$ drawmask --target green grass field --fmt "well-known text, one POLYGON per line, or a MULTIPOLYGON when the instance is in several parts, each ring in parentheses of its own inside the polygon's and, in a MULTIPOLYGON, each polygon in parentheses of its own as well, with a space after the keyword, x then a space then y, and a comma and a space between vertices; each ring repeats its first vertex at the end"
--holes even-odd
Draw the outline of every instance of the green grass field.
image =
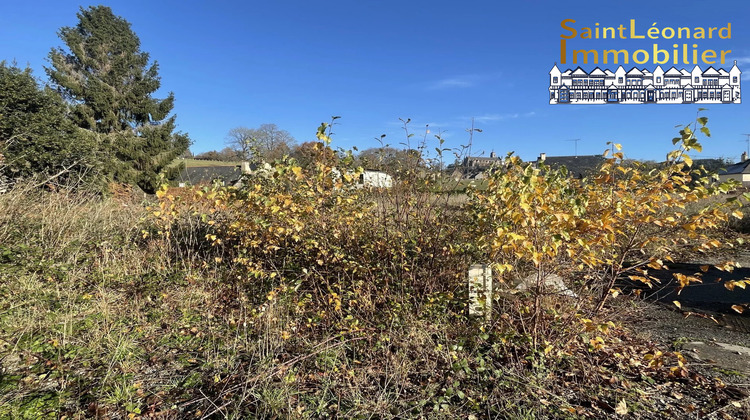
POLYGON ((184 163, 186 167, 206 167, 229 166, 236 166, 242 163, 239 161, 228 162, 226 161, 204 160, 190 159, 183 159, 179 158, 173 162, 173 165, 176 165, 180 163, 184 163))

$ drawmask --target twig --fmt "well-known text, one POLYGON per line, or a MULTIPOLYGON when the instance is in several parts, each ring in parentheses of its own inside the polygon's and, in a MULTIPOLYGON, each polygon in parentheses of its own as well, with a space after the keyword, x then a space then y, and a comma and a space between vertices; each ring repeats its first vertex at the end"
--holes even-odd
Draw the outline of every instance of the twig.
POLYGON ((724 411, 735 403, 741 404, 744 402, 750 401, 750 396, 749 396, 739 400, 735 400, 718 408, 705 416, 705 418, 709 418, 720 412, 724 411))
MULTIPOLYGON (((224 393, 230 393, 239 389, 245 386, 250 382, 254 382, 258 380, 263 376, 271 377, 283 371, 287 370, 293 365, 316 355, 324 351, 355 341, 366 339, 366 336, 355 337, 338 343, 332 347, 320 347, 341 336, 333 336, 316 345, 313 349, 319 349, 304 355, 301 355, 282 364, 274 368, 269 372, 260 373, 238 385, 228 388, 224 393)), ((232 402, 229 401, 218 407, 212 402, 211 402, 216 408, 212 411, 204 415, 201 419, 205 419, 222 410, 232 402)), ((192 401, 191 404, 197 402, 202 400, 192 401)))
POLYGON ((58 173, 35 185, 32 187, 35 188, 40 187, 50 182, 64 174, 70 172, 70 169, 79 163, 79 161, 76 161, 70 165, 66 167, 65 167, 59 172, 58 173))

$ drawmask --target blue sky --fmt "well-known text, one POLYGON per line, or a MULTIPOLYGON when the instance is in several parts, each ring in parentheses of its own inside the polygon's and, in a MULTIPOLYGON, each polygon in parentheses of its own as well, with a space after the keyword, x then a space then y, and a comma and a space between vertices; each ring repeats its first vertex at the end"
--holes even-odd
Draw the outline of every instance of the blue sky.
MULTIPOLYGON (((549 69, 560 59, 561 20, 576 19, 575 27, 628 25, 632 18, 644 32, 656 21, 656 27, 732 27, 731 39, 691 40, 568 40, 568 48, 650 48, 655 42, 669 49, 673 42, 699 43, 699 49, 732 50, 724 67, 728 70, 735 59, 743 72, 744 104, 710 104, 705 111, 713 137, 705 141, 703 157, 737 158, 746 147, 742 133, 750 133, 750 4, 746 0, 658 2, 651 3, 603 2, 517 1, 506 4, 496 1, 221 1, 211 2, 129 0, 104 2, 131 23, 143 47, 160 66, 162 92, 175 92, 178 128, 192 136, 194 153, 224 147, 226 133, 233 127, 274 123, 292 133, 299 143, 313 139, 317 126, 334 115, 342 117, 334 128, 334 147, 362 149, 379 145, 374 138, 386 133, 386 142, 397 146, 406 140, 399 118, 411 118, 412 142, 422 138, 429 123, 431 150, 436 146, 433 135, 441 131, 449 148, 466 145, 472 116, 481 133, 474 133, 473 154, 514 151, 528 161, 544 151, 549 156, 574 154, 574 139, 578 137, 578 154, 599 154, 610 140, 622 143, 629 158, 662 160, 676 134, 675 125, 694 121, 698 105, 633 105, 569 106, 548 104, 549 69)), ((47 80, 43 70, 50 48, 63 45, 56 34, 59 27, 76 25, 78 7, 94 4, 57 0, 24 2, 7 1, 0 4, 0 59, 30 65, 37 77, 47 80)), ((653 69, 657 65, 649 62, 637 67, 653 69)), ((582 65, 587 71, 596 65, 582 65)))

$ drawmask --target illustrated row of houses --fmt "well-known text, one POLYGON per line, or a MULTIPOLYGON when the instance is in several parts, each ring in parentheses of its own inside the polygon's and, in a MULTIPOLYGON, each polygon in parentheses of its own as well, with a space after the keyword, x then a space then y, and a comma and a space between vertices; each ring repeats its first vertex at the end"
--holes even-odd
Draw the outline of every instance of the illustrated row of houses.
POLYGON ((614 71, 597 67, 589 73, 580 68, 561 71, 555 64, 550 71, 549 98, 550 104, 596 104, 619 103, 633 104, 652 103, 741 103, 741 92, 740 88, 741 72, 735 60, 733 67, 728 71, 711 67, 704 71, 699 66, 695 66, 692 71, 672 67, 665 71, 659 66, 652 72, 645 68, 641 69, 634 67, 627 72, 621 65, 614 71))

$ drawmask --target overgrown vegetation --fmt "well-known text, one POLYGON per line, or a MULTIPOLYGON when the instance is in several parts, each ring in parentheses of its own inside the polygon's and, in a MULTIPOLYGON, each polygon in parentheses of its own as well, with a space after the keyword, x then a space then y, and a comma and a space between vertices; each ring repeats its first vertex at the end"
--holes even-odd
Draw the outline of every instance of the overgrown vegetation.
MULTIPOLYGON (((727 201, 724 194, 732 186, 711 183, 707 174, 692 166, 688 151, 700 148, 693 131, 706 125, 704 118, 683 129, 668 165, 650 170, 620 165, 623 155, 617 150, 595 177, 581 181, 568 177, 564 169, 535 167, 512 157, 493 173, 482 190, 469 189, 467 198, 456 202, 455 187, 432 170, 416 146, 392 189, 355 188, 359 169, 351 154, 329 160, 330 124, 322 124, 309 163, 283 158, 262 176, 245 178, 243 188, 160 189, 154 202, 140 203, 125 189, 108 198, 17 187, 0 197, 0 418, 91 417, 216 418, 597 418, 629 413, 639 418, 691 417, 711 412, 729 400, 721 382, 693 373, 681 354, 635 338, 612 311, 625 306, 612 281, 624 273, 639 281, 654 282, 647 270, 660 269, 670 257, 737 245, 722 235, 730 217, 740 217, 739 200, 727 201), (473 262, 492 263, 499 285, 489 319, 467 317, 466 269, 473 262), (542 281, 550 272, 562 276, 577 296, 561 296, 542 281), (695 398, 671 398, 664 404, 650 397, 662 389, 695 398), (532 273, 533 282, 523 291, 516 290, 515 283, 532 273)), ((683 284, 700 281, 699 275, 679 280, 683 284)))
POLYGON ((66 117, 66 108, 61 98, 49 88, 39 89, 30 69, 22 70, 15 66, 0 62, 0 153, 2 157, 0 167, 0 189, 16 180, 22 180, 27 183, 42 182, 54 185, 97 184, 97 154, 93 143, 77 133, 73 125, 66 117))
POLYGON ((51 65, 47 70, 51 84, 40 89, 30 72, 0 62, 0 154, 6 156, 5 166, 0 166, 0 178, 5 185, 35 177, 48 181, 53 187, 59 184, 102 192, 109 182, 127 183, 138 186, 145 192, 154 193, 164 177, 174 178, 180 168, 168 166, 189 147, 190 140, 186 134, 175 131, 177 117, 169 115, 173 107, 174 97, 172 93, 160 100, 151 96, 161 87, 157 63, 149 63, 149 54, 140 50, 140 41, 126 20, 116 15, 107 6, 93 6, 79 11, 77 26, 60 28, 59 35, 67 47, 53 49, 49 56, 51 65))

